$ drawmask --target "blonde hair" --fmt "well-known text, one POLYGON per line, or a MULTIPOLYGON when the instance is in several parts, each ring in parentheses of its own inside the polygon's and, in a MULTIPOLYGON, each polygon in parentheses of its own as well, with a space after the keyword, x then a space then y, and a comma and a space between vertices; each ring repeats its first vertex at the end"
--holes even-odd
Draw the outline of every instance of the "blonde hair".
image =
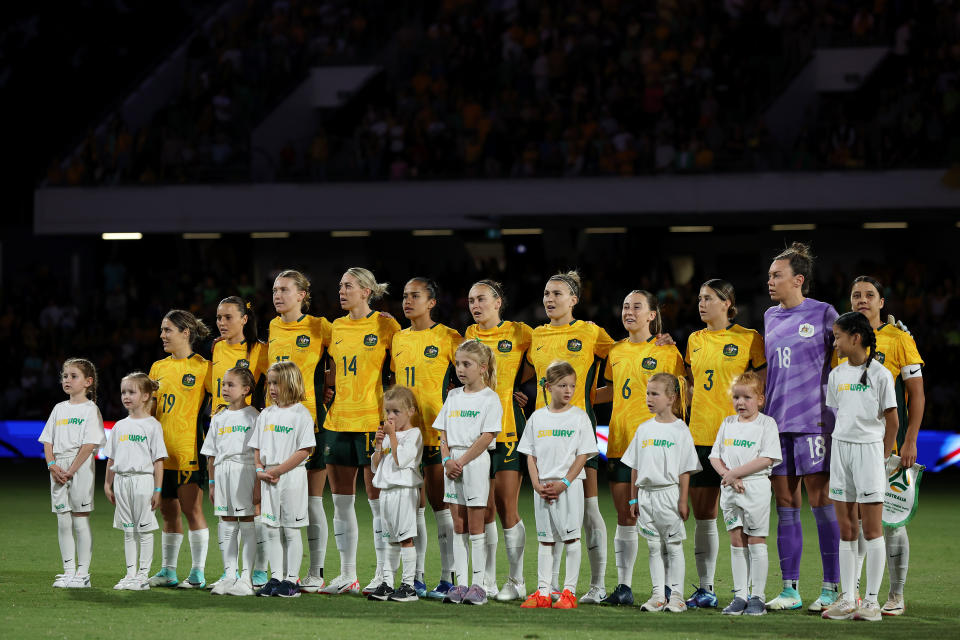
POLYGON ((477 363, 486 366, 486 371, 481 373, 485 385, 491 389, 496 391, 496 362, 492 350, 487 346, 478 340, 466 340, 457 348, 456 353, 463 352, 474 358, 477 363))
POLYGON ((546 390, 546 385, 551 385, 555 384, 565 377, 573 375, 576 380, 576 371, 570 363, 562 360, 557 360, 548 365, 544 376, 539 382, 545 403, 549 403, 546 390))
POLYGON ((145 393, 151 396, 159 390, 159 382, 150 378, 147 374, 141 371, 135 371, 128 374, 121 379, 121 384, 125 381, 129 381, 135 384, 142 393, 145 393))
POLYGON ((302 374, 296 364, 290 361, 281 361, 270 366, 267 373, 274 372, 276 376, 278 389, 277 405, 283 407, 306 400, 306 396, 302 374))
POLYGON ((301 303, 301 311, 305 312, 309 307, 311 299, 310 291, 311 285, 310 281, 304 274, 296 270, 288 269, 281 272, 276 276, 275 280, 282 278, 292 279, 298 290, 304 292, 305 296, 301 303))
POLYGON ((550 277, 548 281, 561 281, 567 285, 573 295, 579 299, 582 285, 580 274, 575 270, 570 270, 572 271, 558 273, 550 277))
POLYGON ((61 372, 65 371, 68 366, 76 367, 82 374, 86 378, 93 378, 93 383, 87 389, 85 393, 86 397, 95 403, 96 401, 96 391, 98 384, 97 370, 93 363, 89 360, 81 358, 69 358, 63 363, 61 372))
POLYGON ((361 288, 370 289, 369 301, 375 301, 381 298, 388 292, 389 283, 378 283, 375 278, 374 274, 368 269, 360 267, 351 267, 346 270, 345 274, 349 274, 357 280, 361 288))
POLYGON ((395 385, 386 391, 383 396, 383 403, 385 408, 387 403, 397 403, 409 410, 418 411, 416 399, 411 389, 407 387, 399 385, 395 385))
POLYGON ((683 415, 683 400, 681 390, 680 380, 675 376, 669 373, 661 372, 653 375, 649 380, 647 386, 655 382, 661 383, 664 387, 666 394, 673 397, 671 410, 676 417, 682 419, 683 415))

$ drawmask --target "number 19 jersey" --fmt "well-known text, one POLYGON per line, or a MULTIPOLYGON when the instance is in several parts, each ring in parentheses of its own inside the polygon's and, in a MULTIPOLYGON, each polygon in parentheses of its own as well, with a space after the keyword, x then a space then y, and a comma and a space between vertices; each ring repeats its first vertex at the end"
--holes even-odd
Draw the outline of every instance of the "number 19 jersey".
POLYGON ((156 418, 161 424, 168 455, 164 461, 164 469, 186 471, 195 471, 199 469, 199 444, 203 437, 203 430, 200 421, 200 411, 206 396, 205 382, 208 376, 210 362, 197 354, 192 354, 186 358, 176 359, 171 356, 155 362, 150 369, 148 376, 159 383, 159 388, 155 395, 157 403, 156 418))

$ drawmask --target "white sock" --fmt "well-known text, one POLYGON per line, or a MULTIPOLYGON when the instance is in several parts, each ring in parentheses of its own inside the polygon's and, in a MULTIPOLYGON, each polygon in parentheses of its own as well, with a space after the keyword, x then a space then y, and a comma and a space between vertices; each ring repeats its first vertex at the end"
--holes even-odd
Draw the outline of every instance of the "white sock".
POLYGON ((264 528, 265 544, 271 579, 283 580, 284 576, 284 556, 283 549, 280 538, 280 528, 267 525, 264 528))
POLYGON ((605 573, 607 558, 607 533, 605 523, 599 509, 597 496, 584 499, 584 525, 586 536, 587 548, 591 569, 591 576, 590 585, 604 588, 605 573))
POLYGON ((469 586, 468 581, 470 577, 468 573, 468 546, 469 534, 462 534, 454 533, 453 538, 453 561, 454 584, 458 586, 469 586))
POLYGON ((538 583, 538 588, 540 595, 549 596, 554 584, 552 580, 553 556, 554 547, 558 546, 557 544, 551 545, 538 544, 538 563, 537 567, 538 583))
POLYGON ((91 562, 92 552, 92 537, 89 517, 73 517, 73 527, 76 538, 76 551, 77 555, 76 574, 81 576, 88 575, 91 562))
POLYGON ((402 565, 401 583, 412 587, 416 577, 417 557, 417 551, 415 547, 400 547, 400 554, 402 565))
POLYGON ((759 597, 761 601, 765 600, 765 586, 767 579, 769 567, 768 553, 766 543, 759 544, 749 544, 747 555, 748 555, 749 577, 752 583, 751 592, 751 596, 759 597))
POLYGON ((696 520, 695 537, 695 558, 701 588, 714 592, 715 571, 719 548, 719 540, 716 519, 696 520))
POLYGON ((572 542, 568 542, 563 545, 566 555, 566 567, 565 580, 563 588, 576 595, 576 593, 579 577, 581 561, 581 544, 578 539, 572 542))
MULTIPOLYGON (((416 556, 415 569, 415 579, 424 582, 424 571, 428 540, 425 517, 425 507, 419 507, 417 511, 417 516, 416 520, 417 526, 417 535, 414 541, 414 548, 416 556)), ((404 564, 404 575, 406 575, 406 564, 404 564)), ((411 582, 409 586, 414 586, 411 582)))
POLYGON ((685 570, 685 565, 682 541, 667 543, 668 559, 668 567, 666 572, 667 578, 667 584, 671 589, 672 593, 682 596, 682 592, 685 570))
POLYGON ((381 517, 380 504, 379 499, 368 499, 368 503, 371 509, 372 515, 373 535, 373 539, 377 563, 375 575, 382 575, 384 559, 385 544, 383 536, 383 522, 381 517))
POLYGON ((849 601, 853 602, 856 588, 856 568, 857 540, 849 541, 841 540, 839 543, 839 562, 841 582, 843 597, 849 601))
POLYGON ((125 578, 134 578, 137 572, 137 531, 124 531, 124 555, 126 567, 125 578))
POLYGON ((561 585, 559 576, 562 559, 563 547, 563 542, 557 542, 551 547, 552 553, 552 578, 551 587, 559 590, 561 585))
POLYGON ((76 572, 76 547, 73 534, 72 514, 69 512, 57 514, 58 538, 62 559, 64 575, 74 575, 76 572))
POLYGON ((183 533, 171 533, 163 532, 161 535, 161 563, 162 568, 171 570, 175 575, 177 567, 179 553, 183 538, 183 533))
POLYGON ((665 571, 666 571, 661 552, 661 541, 647 539, 648 549, 648 563, 652 587, 652 596, 664 599, 664 587, 666 580, 665 571))
POLYGON ((333 494, 334 511, 333 526, 336 546, 340 554, 340 574, 352 581, 356 581, 356 556, 358 532, 358 525, 354 509, 355 495, 333 494))
POLYGON ((487 555, 486 542, 486 534, 481 534, 471 535, 470 534, 471 554, 471 562, 472 568, 470 585, 484 585, 487 555))
POLYGON ((748 578, 748 562, 746 558, 746 549, 743 547, 738 547, 731 545, 731 566, 733 582, 734 597, 747 600, 749 591, 748 578))
POLYGON ((325 515, 322 496, 308 496, 308 508, 309 524, 307 528, 307 536, 310 559, 309 575, 322 578, 323 574, 328 536, 328 527, 325 515))
POLYGON ((454 566, 455 562, 453 549, 454 545, 454 526, 452 516, 448 508, 434 512, 437 525, 438 544, 441 564, 441 580, 445 580, 455 584, 455 580, 451 576, 454 572, 454 566))
POLYGON ((866 590, 864 594, 864 601, 873 603, 877 602, 883 576, 886 557, 886 551, 882 536, 867 541, 866 567, 867 577, 867 581, 866 590))
POLYGON ((884 535, 890 579, 890 592, 899 595, 903 593, 909 562, 910 547, 906 527, 902 526, 894 528, 884 527, 884 535))
POLYGON ((253 571, 266 571, 268 567, 268 563, 266 545, 266 538, 265 531, 266 525, 263 524, 261 516, 255 516, 254 521, 254 533, 256 541, 255 557, 253 567, 253 571))
POLYGON ((237 521, 221 521, 217 532, 221 534, 223 547, 224 571, 227 577, 232 580, 236 577, 236 573, 239 566, 239 527, 237 521))
POLYGON ((226 521, 218 517, 216 530, 218 546, 218 551, 221 555, 221 559, 225 572, 228 565, 228 559, 226 555, 227 549, 225 542, 225 530, 224 525, 226 521))
POLYGON ((192 563, 192 569, 197 569, 203 572, 208 549, 209 537, 209 530, 205 528, 203 529, 188 531, 188 539, 191 553, 192 563))
POLYGON ((484 579, 481 585, 495 587, 497 586, 497 577, 496 572, 497 560, 498 532, 496 522, 492 522, 485 524, 485 562, 484 579))
POLYGON ((385 560, 383 567, 383 581, 392 588, 395 586, 395 579, 394 575, 395 567, 399 564, 401 556, 401 550, 399 544, 388 544, 384 552, 385 560))
POLYGON ((524 583, 523 570, 525 538, 525 527, 522 520, 513 527, 509 529, 504 529, 504 534, 505 548, 509 566, 509 577, 513 578, 515 582, 524 583))
POLYGON ((858 520, 858 535, 856 553, 857 573, 856 578, 857 592, 860 592, 862 577, 863 565, 867 550, 867 541, 864 535, 862 525, 862 520, 858 520))
POLYGON ((242 543, 242 568, 241 579, 248 580, 252 579, 251 572, 255 564, 260 545, 257 537, 255 523, 250 521, 238 521, 239 537, 242 543))
POLYGON ((614 541, 615 557, 618 576, 618 584, 622 584, 632 588, 632 576, 638 550, 638 534, 635 526, 617 525, 614 541))
POLYGON ((285 580, 297 584, 299 580, 300 569, 302 564, 303 552, 303 542, 301 532, 299 528, 291 527, 283 527, 285 562, 285 580))
POLYGON ((151 568, 153 554, 154 536, 153 532, 146 532, 144 533, 138 533, 139 541, 139 560, 138 573, 144 577, 148 576, 151 568))

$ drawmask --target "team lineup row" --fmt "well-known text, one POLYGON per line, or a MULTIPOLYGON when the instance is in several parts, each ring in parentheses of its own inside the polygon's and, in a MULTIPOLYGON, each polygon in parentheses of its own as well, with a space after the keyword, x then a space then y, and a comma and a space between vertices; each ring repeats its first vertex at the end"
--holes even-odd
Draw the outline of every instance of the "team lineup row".
MULTIPOLYGON (((690 480, 700 587, 687 604, 714 607, 713 574, 718 549, 716 519, 721 480, 708 459, 719 425, 730 412, 730 383, 736 375, 753 368, 767 378, 766 410, 779 427, 781 454, 771 477, 779 515, 778 546, 785 590, 767 605, 772 609, 799 608, 800 478, 806 486, 818 524, 825 585, 811 608, 823 608, 839 598, 841 532, 828 491, 834 413, 826 405, 826 383, 834 358, 833 307, 806 297, 813 262, 805 247, 795 245, 774 259, 767 279, 774 305, 765 316, 765 336, 731 323, 735 310, 734 288, 720 280, 707 281, 700 291, 700 314, 707 327, 690 336, 684 358, 668 337, 653 341, 662 332, 656 296, 634 291, 625 298, 622 319, 629 338, 615 343, 603 329, 572 317, 581 284, 575 273, 557 274, 545 286, 544 307, 551 322, 535 329, 500 318, 504 295, 497 282, 480 281, 469 291, 470 310, 476 321, 463 336, 490 348, 503 421, 490 454, 490 495, 480 523, 466 522, 447 506, 441 434, 432 427, 449 390, 459 333, 429 319, 437 291, 431 280, 415 278, 404 287, 404 314, 412 324, 407 330, 369 307, 385 290, 366 269, 348 269, 340 283, 340 302, 347 315, 333 322, 303 314, 309 302, 309 282, 299 272, 283 271, 274 282, 274 305, 279 315, 270 324, 269 343, 259 344, 251 312, 240 298, 228 298, 218 307, 217 324, 223 339, 214 345, 212 364, 192 352, 191 344, 207 330, 187 312, 171 311, 163 321, 160 335, 169 357, 154 364, 148 377, 159 382, 155 413, 162 426, 167 448, 160 502, 164 521, 163 568, 152 584, 202 585, 207 532, 200 507, 201 460, 198 421, 206 389, 219 405, 228 404, 223 391, 226 369, 246 366, 257 381, 271 362, 293 361, 305 382, 305 405, 323 441, 306 462, 310 572, 300 584, 303 591, 342 592, 359 588, 355 571, 356 517, 353 508, 356 473, 361 467, 374 522, 378 570, 366 592, 380 586, 388 546, 383 544, 380 494, 370 464, 383 418, 382 367, 388 363, 399 385, 412 389, 418 408, 411 420, 423 437, 423 495, 417 514, 418 531, 424 531, 424 502, 429 501, 437 519, 442 575, 438 586, 427 595, 442 596, 453 583, 455 530, 483 536, 488 547, 497 542, 495 516, 499 514, 511 570, 498 599, 524 597, 522 566, 524 527, 516 508, 521 475, 517 444, 522 436, 524 395, 516 392, 518 383, 532 376, 543 383, 548 365, 560 359, 573 365, 578 391, 571 400, 593 422, 592 405, 613 400, 608 452, 618 523, 614 544, 618 559, 636 554, 636 520, 630 507, 630 470, 621 460, 638 426, 653 415, 646 403, 647 380, 659 372, 680 377, 681 419, 689 410, 689 428, 704 470, 690 480), (321 493, 329 477, 333 496, 334 526, 342 573, 327 585, 322 578, 327 529, 321 493), (192 574, 181 584, 176 576, 176 561, 182 536, 181 511, 187 517, 193 562, 192 574)), ((898 441, 904 466, 912 465, 923 402, 921 360, 909 334, 881 321, 882 287, 870 278, 859 278, 852 288, 851 305, 869 320, 876 353, 872 358, 893 374, 901 417, 898 441)), ((591 568, 590 588, 580 602, 632 600, 628 568, 618 566, 618 587, 608 596, 605 590, 606 528, 596 503, 596 457, 585 469, 583 526, 591 568)), ((906 559, 891 563, 890 613, 901 613, 906 559)), ((908 549, 903 528, 887 532, 887 548, 908 549)), ((866 540, 880 539, 880 525, 864 512, 866 540)), ((480 584, 488 594, 497 592, 495 567, 480 584)), ((78 527, 83 511, 57 502, 78 527)), ((417 537, 417 564, 422 569, 426 538, 417 537)), ((537 393, 537 409, 550 405, 550 394, 537 393)), ((69 473, 73 460, 65 467, 49 452, 53 467, 69 473)), ((416 591, 427 593, 422 575, 416 575, 416 591)), ((65 450, 86 457, 80 446, 65 450)))

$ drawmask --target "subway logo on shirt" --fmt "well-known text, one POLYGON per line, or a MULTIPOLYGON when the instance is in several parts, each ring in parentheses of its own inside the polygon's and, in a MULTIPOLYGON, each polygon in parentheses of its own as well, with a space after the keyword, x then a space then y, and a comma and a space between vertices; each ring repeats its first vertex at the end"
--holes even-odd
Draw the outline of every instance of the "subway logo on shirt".
POLYGON ((64 418, 57 420, 56 425, 59 426, 69 425, 72 424, 81 425, 85 422, 85 418, 78 418, 74 417, 72 418, 64 418))
POLYGON ((844 383, 840 384, 839 383, 837 388, 838 392, 847 391, 864 392, 869 390, 870 386, 866 384, 856 383, 844 383))
POLYGON ((248 431, 251 427, 244 425, 238 425, 234 426, 228 426, 220 427, 217 432, 218 435, 223 435, 231 433, 241 432, 244 433, 248 431))
POLYGON ((538 438, 547 437, 571 437, 575 435, 576 431, 572 429, 546 429, 544 430, 540 430, 536 433, 538 438))
POLYGON ((119 439, 120 442, 147 442, 148 438, 146 435, 132 434, 122 434, 119 439))
POLYGON ((463 418, 475 418, 480 416, 481 412, 474 410, 452 410, 447 417, 454 418, 458 417, 463 418))
POLYGON ((676 443, 668 440, 662 439, 646 439, 641 442, 641 448, 645 448, 649 446, 667 448, 673 447, 676 443))
POLYGON ((294 430, 294 428, 289 426, 277 425, 273 424, 269 424, 264 426, 263 432, 272 432, 284 434, 288 434, 294 430))
POLYGON ((751 441, 740 439, 726 438, 723 442, 724 446, 735 447, 742 447, 749 448, 753 447, 756 443, 756 441, 751 441))

